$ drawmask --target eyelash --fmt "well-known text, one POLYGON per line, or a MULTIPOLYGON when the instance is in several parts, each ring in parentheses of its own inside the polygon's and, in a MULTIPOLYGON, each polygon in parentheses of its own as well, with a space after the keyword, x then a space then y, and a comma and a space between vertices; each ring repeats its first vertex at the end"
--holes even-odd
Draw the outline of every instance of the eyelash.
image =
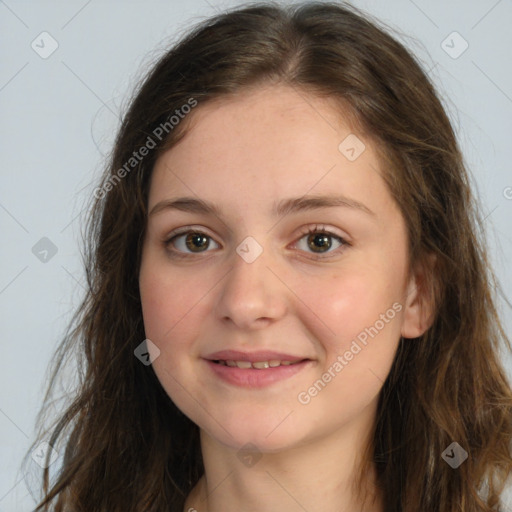
MULTIPOLYGON (((300 236, 294 244, 295 245, 305 237, 314 234, 324 234, 336 240, 340 243, 340 247, 333 250, 329 250, 324 253, 316 253, 308 251, 312 258, 317 260, 326 259, 332 255, 338 253, 346 247, 351 245, 341 236, 320 225, 315 225, 314 228, 309 228, 301 232, 300 236)), ((168 250, 172 257, 184 259, 210 252, 208 250, 196 253, 190 252, 185 252, 171 248, 172 242, 180 237, 191 233, 203 235, 212 240, 212 237, 199 229, 191 229, 190 227, 186 227, 172 233, 169 236, 164 242, 164 245, 168 250)))

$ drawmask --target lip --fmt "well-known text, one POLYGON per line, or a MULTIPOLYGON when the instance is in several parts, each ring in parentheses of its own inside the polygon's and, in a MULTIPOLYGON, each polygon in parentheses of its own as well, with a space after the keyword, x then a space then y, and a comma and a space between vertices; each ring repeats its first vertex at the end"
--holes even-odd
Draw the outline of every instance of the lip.
POLYGON ((307 357, 288 354, 272 351, 245 352, 233 350, 222 350, 206 356, 203 358, 211 361, 224 360, 247 361, 252 363, 260 361, 278 360, 283 361, 294 361, 308 359, 307 357))
POLYGON ((305 369, 311 366, 314 362, 308 358, 270 351, 262 351, 250 353, 228 350, 224 350, 209 355, 204 359, 207 365, 216 377, 232 385, 247 388, 262 388, 290 378, 296 375, 305 369), (263 369, 230 367, 215 363, 219 360, 227 360, 246 361, 253 362, 274 360, 287 361, 300 361, 291 365, 274 367, 263 369))

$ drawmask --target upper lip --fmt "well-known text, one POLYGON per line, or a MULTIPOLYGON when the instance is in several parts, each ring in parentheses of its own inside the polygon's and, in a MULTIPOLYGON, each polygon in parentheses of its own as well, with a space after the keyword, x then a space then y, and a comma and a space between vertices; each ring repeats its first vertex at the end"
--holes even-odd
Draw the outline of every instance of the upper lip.
POLYGON ((219 361, 217 360, 225 361, 229 360, 238 361, 248 361, 252 363, 257 362, 274 360, 285 361, 298 361, 308 359, 307 357, 298 356, 272 351, 259 351, 250 353, 234 350, 223 350, 208 355, 204 358, 213 361, 219 361))

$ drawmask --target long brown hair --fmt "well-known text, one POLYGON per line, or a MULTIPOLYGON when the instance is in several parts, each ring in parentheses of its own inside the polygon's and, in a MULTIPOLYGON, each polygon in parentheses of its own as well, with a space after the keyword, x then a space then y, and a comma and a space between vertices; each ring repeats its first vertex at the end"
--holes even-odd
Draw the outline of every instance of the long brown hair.
POLYGON ((255 4, 213 17, 198 25, 158 61, 136 92, 123 121, 101 186, 96 190, 86 237, 87 294, 58 350, 46 400, 47 406, 61 366, 74 348, 82 355, 78 366, 79 385, 71 404, 52 426, 45 440, 63 455, 60 471, 50 480, 50 468, 43 471, 43 498, 36 510, 113 512, 183 510, 185 498, 204 472, 197 427, 178 410, 162 388, 153 371, 134 356, 134 351, 145 338, 138 284, 142 240, 145 233, 149 181, 156 158, 186 133, 193 103, 199 105, 263 83, 284 83, 302 93, 333 98, 350 111, 362 130, 374 140, 385 167, 385 179, 407 222, 412 265, 431 259, 430 287, 436 304, 432 327, 419 339, 401 339, 393 366, 381 392, 375 434, 365 462, 375 465, 386 511, 423 512, 496 511, 504 483, 511 472, 512 392, 499 358, 500 344, 512 349, 499 321, 495 305, 496 285, 485 254, 480 218, 469 187, 469 180, 453 130, 432 84, 413 56, 384 29, 354 8, 336 3, 313 2, 285 8, 271 3, 255 4), (454 470, 441 455, 455 441, 468 453, 468 458, 454 470), (134 152, 145 146, 150 149, 144 157, 134 158, 134 152))

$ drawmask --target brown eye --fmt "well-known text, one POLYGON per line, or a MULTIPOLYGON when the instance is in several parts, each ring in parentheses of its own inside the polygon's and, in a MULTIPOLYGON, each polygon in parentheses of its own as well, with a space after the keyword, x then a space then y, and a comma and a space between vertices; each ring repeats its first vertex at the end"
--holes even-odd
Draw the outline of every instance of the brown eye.
POLYGON ((190 251, 195 252, 201 252, 204 250, 208 249, 210 244, 209 237, 201 233, 192 233, 187 234, 185 241, 187 247, 190 251))
POLYGON ((325 233, 313 233, 308 236, 307 241, 308 247, 314 252, 323 252, 327 251, 331 248, 332 244, 332 236, 325 233))
POLYGON ((212 239, 209 235, 199 231, 185 231, 185 232, 177 234, 169 239, 165 244, 171 252, 176 254, 181 253, 185 255, 194 253, 198 254, 204 252, 210 252, 212 248, 215 249, 220 248, 219 244, 212 239))
POLYGON ((315 228, 309 229, 303 233, 303 235, 295 244, 295 248, 310 254, 311 255, 316 254, 318 258, 322 257, 326 257, 337 254, 345 248, 345 247, 350 245, 344 238, 324 227, 316 226, 315 228))

